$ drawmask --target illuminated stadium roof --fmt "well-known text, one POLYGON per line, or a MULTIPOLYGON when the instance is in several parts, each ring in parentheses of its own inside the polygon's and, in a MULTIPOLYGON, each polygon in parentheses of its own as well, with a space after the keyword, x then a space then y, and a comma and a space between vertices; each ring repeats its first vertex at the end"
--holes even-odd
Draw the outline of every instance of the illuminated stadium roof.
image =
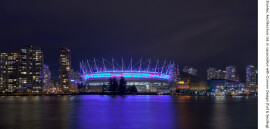
POLYGON ((150 59, 152 58, 144 60, 141 58, 135 62, 132 58, 128 60, 120 59, 121 60, 116 60, 113 58, 109 60, 102 58, 99 60, 94 58, 90 60, 81 61, 80 64, 80 69, 82 76, 84 80, 93 79, 104 79, 114 77, 120 77, 122 76, 128 79, 130 78, 133 79, 163 79, 168 80, 172 77, 171 74, 174 67, 174 63, 170 62, 172 61, 160 60, 158 59, 153 61, 150 59), (127 64, 129 65, 124 65, 127 64))

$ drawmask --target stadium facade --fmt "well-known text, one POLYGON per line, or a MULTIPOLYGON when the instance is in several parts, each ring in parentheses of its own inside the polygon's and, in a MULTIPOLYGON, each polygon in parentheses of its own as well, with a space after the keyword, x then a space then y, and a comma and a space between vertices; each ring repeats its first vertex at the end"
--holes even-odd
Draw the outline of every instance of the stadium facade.
POLYGON ((170 84, 173 77, 174 63, 170 61, 157 59, 155 60, 149 59, 145 59, 145 60, 141 58, 136 60, 132 59, 133 58, 127 60, 121 59, 103 59, 105 58, 97 59, 94 58, 90 60, 88 59, 80 62, 80 66, 81 76, 85 85, 87 90, 95 92, 101 92, 104 85, 108 85, 109 79, 114 77, 119 79, 121 76, 125 78, 127 82, 127 86, 136 85, 138 92, 155 92, 164 93, 169 92, 170 84))

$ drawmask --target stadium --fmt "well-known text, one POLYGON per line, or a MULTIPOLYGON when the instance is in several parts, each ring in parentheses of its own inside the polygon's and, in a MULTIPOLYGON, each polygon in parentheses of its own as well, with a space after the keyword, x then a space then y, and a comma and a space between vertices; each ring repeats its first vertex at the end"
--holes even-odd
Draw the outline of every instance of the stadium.
POLYGON ((122 76, 127 82, 127 86, 135 85, 139 93, 140 92, 152 92, 165 93, 169 92, 169 88, 173 75, 174 63, 170 61, 155 59, 157 60, 147 59, 143 60, 143 58, 137 59, 132 59, 124 60, 123 58, 118 60, 113 58, 109 59, 109 60, 104 58, 98 59, 93 58, 92 60, 87 59, 80 62, 80 66, 81 76, 85 85, 87 90, 93 92, 102 92, 102 85, 108 85, 109 79, 114 77, 118 79, 122 76))

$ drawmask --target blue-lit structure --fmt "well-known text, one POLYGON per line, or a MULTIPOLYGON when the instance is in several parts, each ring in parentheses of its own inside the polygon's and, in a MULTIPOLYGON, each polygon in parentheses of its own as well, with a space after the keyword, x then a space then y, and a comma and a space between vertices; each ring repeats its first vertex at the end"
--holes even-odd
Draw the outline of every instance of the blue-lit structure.
POLYGON ((134 71, 136 72, 130 72, 126 71, 124 72, 118 71, 120 72, 103 72, 88 74, 86 74, 82 77, 85 79, 93 79, 102 78, 106 78, 121 77, 121 76, 125 78, 133 78, 150 79, 170 79, 170 75, 166 74, 154 73, 148 73, 140 72, 134 71))
POLYGON ((108 80, 113 77, 117 78, 124 77, 127 81, 127 85, 135 85, 139 91, 144 92, 145 91, 157 92, 161 89, 163 91, 169 87, 169 83, 173 76, 174 63, 170 61, 155 59, 157 60, 148 59, 144 60, 141 58, 135 61, 131 58, 130 60, 118 59, 118 60, 113 58, 109 60, 102 58, 99 60, 94 58, 90 60, 88 59, 80 62, 80 66, 81 76, 85 84, 90 91, 101 91, 101 87, 108 84, 108 80))

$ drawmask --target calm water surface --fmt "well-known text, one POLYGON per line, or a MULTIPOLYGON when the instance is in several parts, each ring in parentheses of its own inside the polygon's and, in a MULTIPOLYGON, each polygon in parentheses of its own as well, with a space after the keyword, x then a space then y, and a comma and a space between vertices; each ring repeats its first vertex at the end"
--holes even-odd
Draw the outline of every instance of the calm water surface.
POLYGON ((88 129, 86 128, 97 129, 101 128, 108 129, 121 129, 125 128, 130 129, 256 129, 258 124, 257 119, 257 107, 258 101, 256 96, 248 97, 230 97, 180 96, 158 95, 111 96, 93 95, 82 95, 80 96, 12 96, 0 97, 0 128, 3 129, 7 128, 20 129, 20 128, 27 129, 88 129))

